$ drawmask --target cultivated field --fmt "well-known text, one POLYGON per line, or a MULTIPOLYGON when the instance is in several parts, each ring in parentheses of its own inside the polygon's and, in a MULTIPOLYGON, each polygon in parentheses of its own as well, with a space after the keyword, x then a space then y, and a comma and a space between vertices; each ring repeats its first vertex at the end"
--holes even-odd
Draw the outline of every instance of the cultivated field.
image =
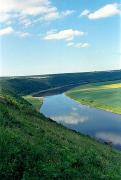
POLYGON ((94 107, 109 111, 116 113, 121 114, 121 80, 117 81, 110 81, 102 83, 96 83, 80 86, 76 88, 74 88, 66 93, 66 95, 79 102, 82 104, 88 105, 94 107))

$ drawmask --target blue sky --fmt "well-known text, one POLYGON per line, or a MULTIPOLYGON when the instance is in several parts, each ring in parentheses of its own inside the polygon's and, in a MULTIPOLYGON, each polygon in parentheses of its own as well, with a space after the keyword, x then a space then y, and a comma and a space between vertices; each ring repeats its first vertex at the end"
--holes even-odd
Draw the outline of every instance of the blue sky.
POLYGON ((0 0, 0 60, 0 75, 4 76, 15 75, 24 75, 57 73, 72 72, 78 72, 102 70, 119 69, 121 68, 120 27, 120 9, 121 5, 120 0, 79 0, 65 0, 61 1, 57 0, 16 0, 0 0))

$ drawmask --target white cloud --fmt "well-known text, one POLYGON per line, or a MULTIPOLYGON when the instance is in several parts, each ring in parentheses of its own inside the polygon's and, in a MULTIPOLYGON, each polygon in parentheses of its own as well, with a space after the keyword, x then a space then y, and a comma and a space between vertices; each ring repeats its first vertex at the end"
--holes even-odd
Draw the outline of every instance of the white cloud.
POLYGON ((14 29, 11 27, 5 27, 7 28, 0 29, 0 36, 8 35, 14 33, 14 29))
POLYGON ((81 14, 81 16, 86 16, 90 19, 92 20, 97 19, 109 17, 115 15, 120 14, 121 10, 120 12, 120 5, 116 3, 112 3, 114 4, 108 4, 103 7, 92 13, 89 12, 89 10, 84 10, 81 14))
POLYGON ((86 16, 91 12, 87 9, 86 9, 79 15, 82 16, 86 16))
POLYGON ((55 20, 60 18, 60 16, 59 12, 55 11, 56 12, 51 12, 47 14, 44 16, 43 15, 43 19, 42 17, 41 20, 50 21, 55 20))
POLYGON ((24 37, 23 38, 31 36, 31 34, 27 32, 19 32, 17 33, 20 37, 24 37))
POLYGON ((1 23, 6 22, 8 22, 10 18, 10 16, 9 15, 4 13, 0 13, 0 21, 1 23))
POLYGON ((79 48, 85 48, 89 47, 89 44, 87 43, 78 43, 74 45, 74 47, 79 48))
POLYGON ((72 42, 71 42, 67 43, 68 48, 69 47, 71 47, 75 44, 72 42))
POLYGON ((43 15, 43 19, 42 17, 41 20, 50 21, 63 18, 67 16, 69 16, 73 14, 75 12, 72 10, 67 10, 59 13, 56 8, 56 11, 52 12, 49 13, 44 16, 43 15))
POLYGON ((62 39, 69 41, 67 40, 72 40, 75 38, 73 37, 83 36, 84 34, 85 33, 77 30, 68 29, 60 31, 59 32, 55 32, 53 34, 53 32, 48 34, 48 31, 45 37, 43 38, 46 40, 64 40, 62 39))
POLYGON ((0 12, 4 13, 8 12, 6 13, 11 13, 15 12, 20 13, 31 15, 36 15, 40 13, 46 13, 46 12, 50 11, 51 7, 51 3, 47 0, 25 0, 27 1, 23 0, 20 1, 16 0, 0 0, 0 12))
POLYGON ((20 24, 24 25, 26 27, 30 26, 30 24, 31 26, 33 22, 28 18, 25 16, 23 15, 19 17, 19 20, 20 24))
POLYGON ((62 11, 62 16, 65 16, 63 17, 68 16, 74 13, 76 11, 72 10, 67 10, 63 12, 62 11))
POLYGON ((9 27, 8 27, 1 29, 0 30, 0 36, 2 36, 12 34, 16 35, 20 37, 24 37, 23 38, 31 36, 32 35, 28 32, 18 32, 14 30, 10 25, 9 27))
POLYGON ((93 13, 90 13, 88 17, 90 18, 88 19, 96 19, 103 18, 115 15, 120 13, 119 6, 119 5, 115 3, 116 4, 109 4, 98 10, 93 13))
POLYGON ((68 48, 69 47, 80 48, 86 48, 90 47, 89 43, 77 43, 69 42, 71 43, 67 43, 68 48))
POLYGON ((86 48, 91 46, 87 43, 83 43, 81 46, 81 48, 86 48))
POLYGON ((52 29, 48 31, 47 34, 47 35, 55 33, 59 30, 56 29, 52 29))
POLYGON ((0 22, 5 23, 9 20, 13 21, 12 22, 16 21, 17 22, 19 21, 27 27, 27 26, 42 20, 47 21, 55 20, 67 16, 71 15, 73 12, 73 10, 67 10, 63 12, 59 12, 57 8, 54 6, 52 4, 50 0, 4 0, 0 0, 0 22), (24 17, 23 19, 20 17, 24 17))

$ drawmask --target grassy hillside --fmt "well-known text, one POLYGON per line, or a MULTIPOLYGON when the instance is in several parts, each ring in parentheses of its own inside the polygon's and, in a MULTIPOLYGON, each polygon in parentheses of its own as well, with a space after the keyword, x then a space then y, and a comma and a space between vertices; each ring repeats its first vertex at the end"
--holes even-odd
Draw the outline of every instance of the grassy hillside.
POLYGON ((85 85, 80 86, 71 90, 66 93, 66 95, 79 102, 86 105, 90 105, 90 106, 98 108, 109 111, 116 113, 117 113, 121 114, 121 80, 117 81, 107 82, 101 83, 97 83, 85 85))
POLYGON ((43 96, 53 94, 61 93, 72 88, 82 84, 96 82, 111 80, 116 80, 121 79, 121 70, 117 71, 113 71, 101 72, 94 72, 78 73, 58 74, 52 75, 34 76, 18 77, 0 78, 0 83, 2 86, 3 87, 8 89, 20 95, 36 94, 34 95, 37 96, 43 96))
POLYGON ((10 92, 3 90, 0 95, 0 180, 24 179, 26 180, 30 179, 34 180, 45 179, 67 179, 71 180, 80 179, 86 180, 101 179, 113 180, 116 179, 121 179, 121 152, 118 151, 112 148, 108 145, 101 144, 90 138, 65 128, 61 125, 59 125, 49 119, 45 118, 42 114, 38 113, 34 109, 27 101, 16 95, 10 92))

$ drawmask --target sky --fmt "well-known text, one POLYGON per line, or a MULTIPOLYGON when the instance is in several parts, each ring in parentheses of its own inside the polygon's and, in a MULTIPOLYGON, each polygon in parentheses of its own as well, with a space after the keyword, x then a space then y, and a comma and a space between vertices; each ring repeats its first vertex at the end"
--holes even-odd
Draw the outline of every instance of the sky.
POLYGON ((119 0, 69 0, 4 0, 0 0, 0 76, 8 76, 31 75, 76 72, 95 71, 99 71, 121 69, 121 49, 120 42, 121 38, 120 33, 120 29, 121 1, 119 0))

